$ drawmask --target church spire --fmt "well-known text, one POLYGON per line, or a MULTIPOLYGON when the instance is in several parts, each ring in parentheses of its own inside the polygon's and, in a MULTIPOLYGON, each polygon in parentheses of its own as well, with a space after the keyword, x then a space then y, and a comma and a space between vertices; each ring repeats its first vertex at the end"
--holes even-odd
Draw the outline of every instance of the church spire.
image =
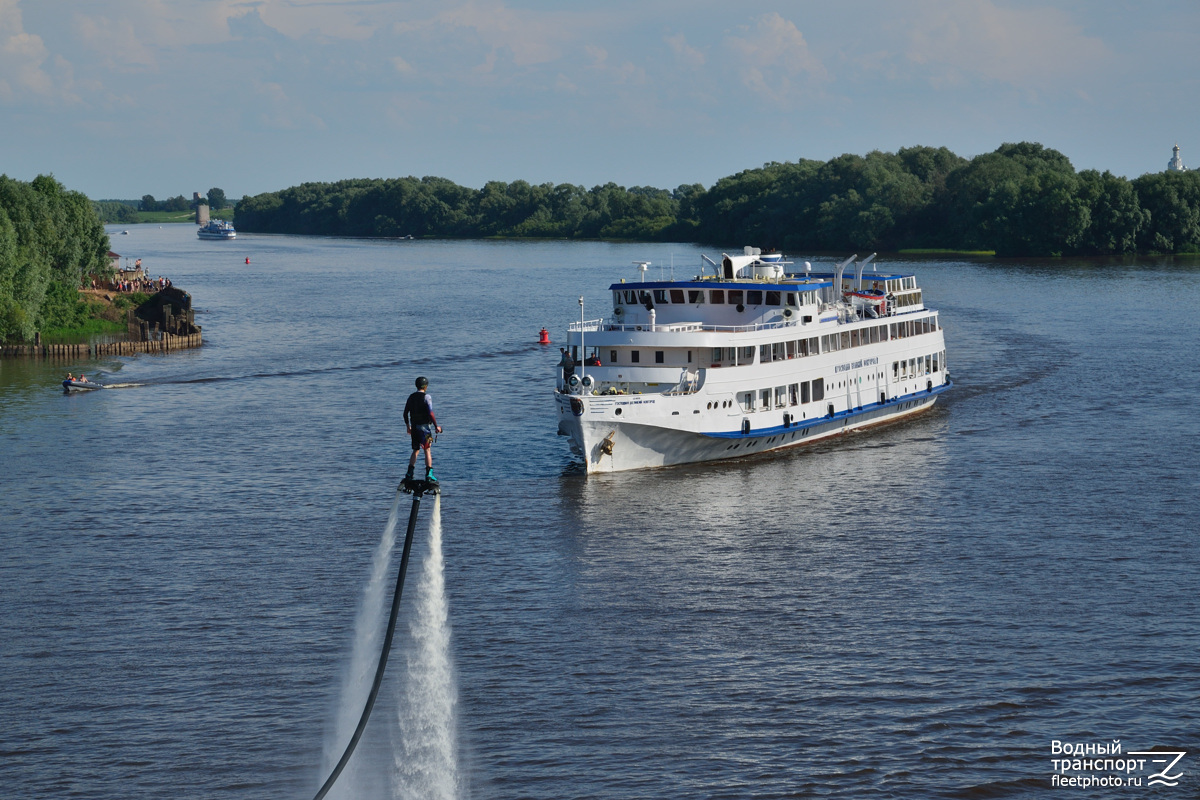
POLYGON ((1167 171, 1186 171, 1179 154, 1180 149, 1177 143, 1173 146, 1173 157, 1168 163, 1167 171))

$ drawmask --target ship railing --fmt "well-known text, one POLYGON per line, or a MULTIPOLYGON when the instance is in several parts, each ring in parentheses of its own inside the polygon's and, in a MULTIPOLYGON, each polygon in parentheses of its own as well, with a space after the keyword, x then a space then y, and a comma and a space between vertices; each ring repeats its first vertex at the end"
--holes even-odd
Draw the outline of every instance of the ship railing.
MULTIPOLYGON (((652 332, 693 332, 697 331, 710 332, 739 333, 781 329, 798 326, 799 322, 795 320, 785 320, 773 322, 731 326, 721 325, 714 325, 695 322, 655 324, 652 332)), ((637 324, 613 323, 604 326, 604 331, 617 332, 649 332, 653 329, 648 323, 637 324)), ((578 330, 577 322, 571 330, 578 330)), ((590 328, 586 330, 595 330, 590 328)))
POLYGON ((568 328, 568 332, 592 332, 599 331, 604 321, 602 317, 595 319, 569 323, 568 328))

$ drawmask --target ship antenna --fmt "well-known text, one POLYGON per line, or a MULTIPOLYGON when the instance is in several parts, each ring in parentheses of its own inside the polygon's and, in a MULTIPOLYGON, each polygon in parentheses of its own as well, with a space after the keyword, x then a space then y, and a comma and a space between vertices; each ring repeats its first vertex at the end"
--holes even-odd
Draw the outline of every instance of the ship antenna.
POLYGON ((637 265, 639 270, 641 274, 641 282, 645 282, 645 274, 648 268, 651 263, 650 261, 634 261, 633 264, 637 265))

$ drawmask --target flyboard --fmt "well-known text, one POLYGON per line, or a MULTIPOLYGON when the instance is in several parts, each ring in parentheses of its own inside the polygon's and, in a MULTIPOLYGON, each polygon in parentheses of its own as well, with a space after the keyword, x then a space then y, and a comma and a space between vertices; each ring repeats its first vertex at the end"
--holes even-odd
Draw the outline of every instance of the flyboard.
POLYGON ((440 484, 436 481, 404 479, 397 489, 412 495, 413 499, 388 623, 373 683, 359 722, 343 755, 313 799, 322 800, 330 790, 349 761, 365 729, 379 692, 392 643, 397 622, 403 587, 411 550, 421 499, 424 494, 440 495, 440 484))

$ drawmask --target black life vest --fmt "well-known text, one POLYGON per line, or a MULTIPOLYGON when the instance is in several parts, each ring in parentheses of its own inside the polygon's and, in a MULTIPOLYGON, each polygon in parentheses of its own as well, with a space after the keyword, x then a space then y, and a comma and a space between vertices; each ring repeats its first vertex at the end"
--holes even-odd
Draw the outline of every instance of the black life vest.
POLYGON ((421 391, 416 391, 411 394, 407 400, 404 415, 405 419, 412 425, 424 425, 431 424, 433 419, 426 401, 426 394, 421 391))

